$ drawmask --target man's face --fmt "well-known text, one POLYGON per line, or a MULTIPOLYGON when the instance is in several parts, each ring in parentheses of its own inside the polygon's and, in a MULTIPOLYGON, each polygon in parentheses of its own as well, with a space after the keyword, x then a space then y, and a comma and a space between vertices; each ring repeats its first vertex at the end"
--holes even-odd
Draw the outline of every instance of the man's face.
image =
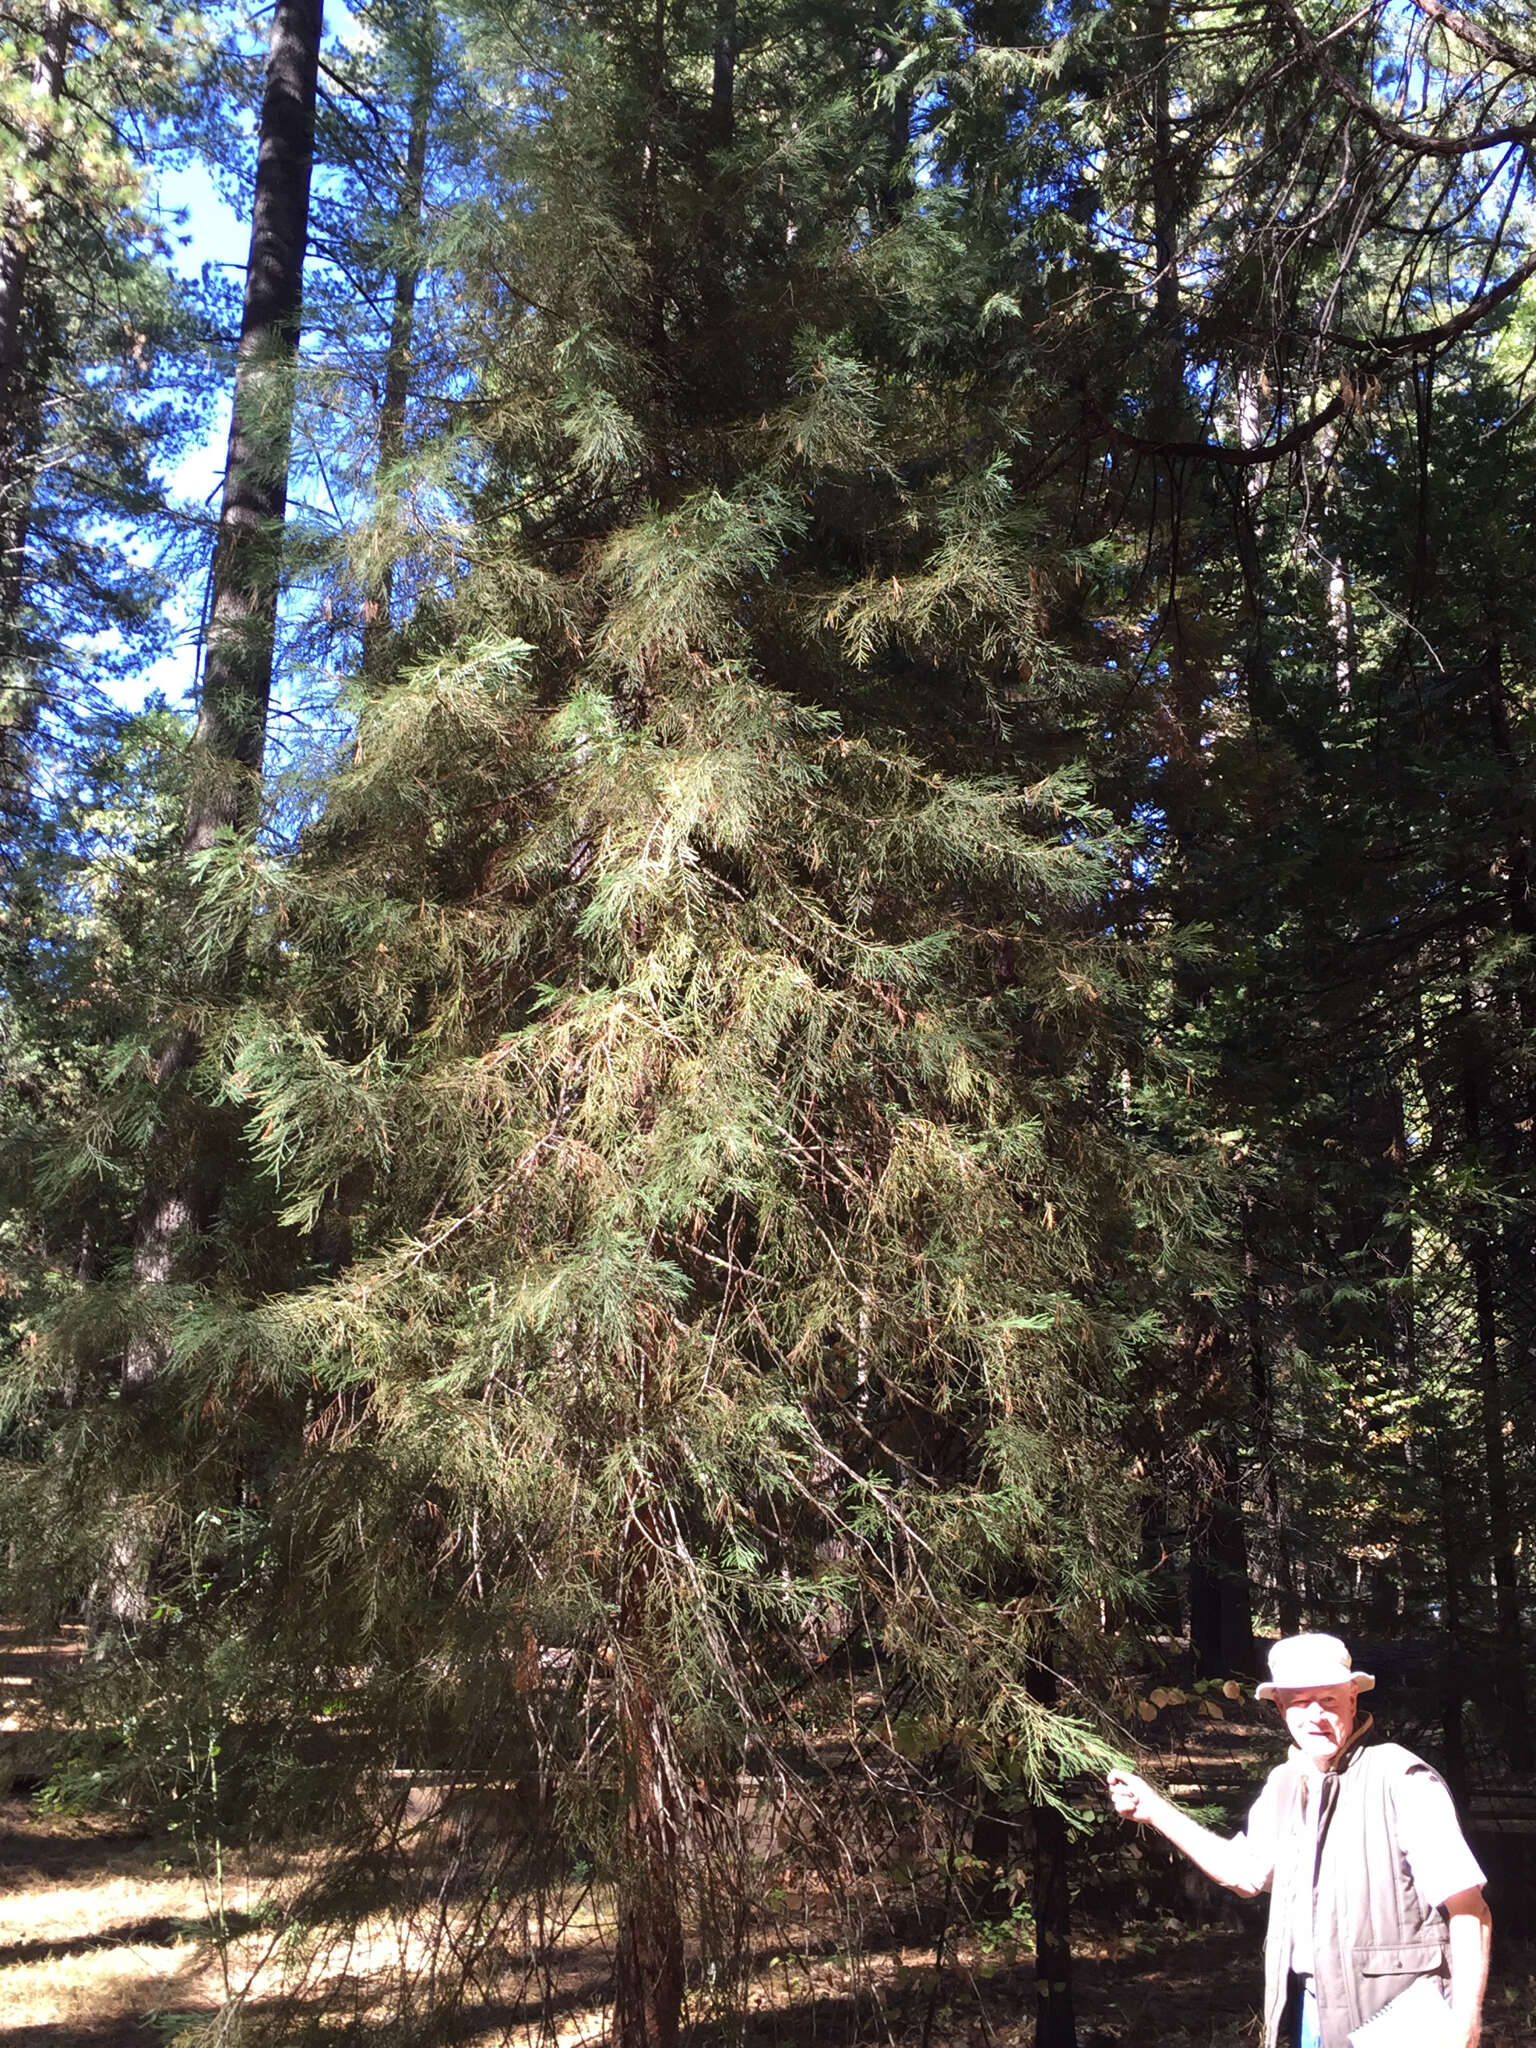
POLYGON ((1329 1769, 1348 1740, 1356 1721, 1357 1692, 1352 1683, 1315 1688, 1277 1691, 1276 1698, 1292 1742, 1318 1770, 1329 1769))

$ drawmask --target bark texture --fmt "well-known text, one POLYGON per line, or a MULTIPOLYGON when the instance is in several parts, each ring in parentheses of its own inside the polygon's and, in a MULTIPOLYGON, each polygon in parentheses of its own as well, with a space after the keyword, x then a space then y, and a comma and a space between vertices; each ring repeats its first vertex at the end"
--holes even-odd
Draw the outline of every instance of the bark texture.
POLYGON ((687 1797, 666 1708, 658 1693, 649 1609, 653 1594, 652 1561, 659 1544, 650 1501, 642 1491, 632 1499, 624 1542, 614 1658, 616 1714, 624 1804, 623 1835, 615 1951, 614 2048, 678 2048, 684 1990, 684 1942, 681 1909, 681 1856, 687 1797))
POLYGON ((222 827, 243 824, 251 815, 266 733, 290 458, 294 376, 299 346, 304 262, 307 244, 322 0, 278 0, 273 20, 262 110, 251 241, 225 481, 215 561, 209 638, 194 752, 194 785, 185 834, 189 852, 208 847, 222 827))
MULTIPOLYGON (((10 826, 14 808, 25 803, 27 740, 37 705, 25 673, 11 669, 21 645, 19 623, 24 584, 23 570, 41 430, 41 398, 47 375, 38 362, 26 363, 28 323, 37 328, 36 310, 28 304, 35 224, 25 192, 15 187, 0 200, 0 826, 10 826)), ((21 136, 20 160, 28 168, 41 168, 53 151, 53 110, 62 98, 74 16, 59 0, 49 0, 42 11, 42 38, 30 79, 31 114, 21 136)))
MULTIPOLYGON (((1070 1843, 1065 1820, 1059 1808, 1039 1799, 1032 1804, 1034 1844, 1031 1878, 1031 1902, 1036 1928, 1036 2048, 1077 2048, 1071 1950, 1070 1843)), ((1029 1691, 1043 1706, 1055 1707, 1059 1690, 1054 1673, 1039 1665, 1030 1678, 1029 1691)))
MULTIPOLYGON (((309 208, 323 0, 278 0, 272 26, 260 128, 250 250, 223 500, 214 564, 211 620, 200 708, 192 746, 193 773, 183 841, 189 855, 210 847, 221 829, 251 822, 263 753, 270 696, 309 208)), ((135 1234, 133 1273, 139 1287, 162 1285, 175 1277, 187 1237, 206 1227, 218 1203, 220 1151, 193 1102, 167 1098, 151 1153, 135 1234)), ((150 1325, 126 1346, 121 1372, 124 1393, 137 1394, 153 1382, 165 1359, 164 1335, 150 1325)), ((156 1062, 155 1082, 168 1092, 198 1057, 197 1037, 183 1026, 171 1033, 156 1062)), ((141 1589, 113 1582, 104 1599, 112 1613, 131 1620, 141 1589)))

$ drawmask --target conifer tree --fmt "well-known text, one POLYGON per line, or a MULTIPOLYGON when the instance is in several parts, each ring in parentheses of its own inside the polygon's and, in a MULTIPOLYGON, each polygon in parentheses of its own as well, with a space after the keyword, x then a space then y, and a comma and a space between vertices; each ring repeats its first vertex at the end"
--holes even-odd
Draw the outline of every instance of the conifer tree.
MULTIPOLYGON (((669 2048, 681 2024, 686 1940, 740 1960, 740 1771, 784 1787, 832 1871, 850 1815, 816 1763, 850 1688, 872 1676, 881 1704, 853 1754, 909 1798, 940 1747, 1048 1809, 1072 1771, 1109 1753, 1051 1673, 1078 1678, 1103 1656, 1102 1601, 1121 1597, 1135 1562, 1113 1421, 1120 1367, 1153 1329, 1155 1276, 1178 1271, 1205 1196, 1202 1162, 1145 1139, 1135 1105, 1156 1056, 1138 1037, 1136 985, 1166 949, 1112 928, 1133 847, 1091 788, 1104 684, 1049 635, 1051 546, 1016 500, 1014 466, 1058 390, 993 304, 1017 259, 1006 230, 966 243, 943 193, 892 199, 891 123, 870 19, 737 23, 723 77, 714 9, 612 17, 605 36, 487 9, 464 24, 484 93, 482 184, 519 204, 476 208, 454 244, 478 378, 438 473, 458 575, 417 607, 399 672, 367 675, 352 746, 293 855, 221 840, 204 855, 191 939, 212 954, 239 935, 242 975, 199 998, 199 1040, 251 1169, 227 1184, 219 1259, 160 1288, 168 1347, 108 1436, 119 1499, 96 1492, 93 1427, 53 1416, 59 1454, 30 1475, 32 1527, 66 1531, 78 1581, 126 1498, 157 1502, 154 1611, 94 1698, 152 1668, 151 1719, 197 1700, 219 1729, 221 1826, 331 1830, 324 1917, 384 1852, 395 1760, 537 1785, 527 1822, 480 1848, 487 1897, 555 1881, 583 1844, 617 1903, 615 2029, 627 2048, 669 2048), (304 1731, 333 1697, 362 1741, 318 1761, 304 1731)), ((58 1317, 32 1386, 114 1327, 84 1292, 58 1317)), ((468 1998, 492 1915, 433 1972, 433 1998, 468 1998)), ((164 1757, 143 1723, 121 1782, 152 1794, 164 1757)))
POLYGON ((454 9, 377 6, 325 112, 328 390, 360 394, 340 428, 341 632, 362 656, 337 759, 249 830, 271 637, 227 638, 192 889, 160 789, 165 730, 134 729, 157 795, 131 825, 116 818, 121 756, 102 751, 99 838, 31 871, 54 933, 92 890, 73 954, 26 944, 11 972, 37 1059, 10 1117, 7 1571, 43 1605, 82 1598, 128 1532, 131 1642, 101 1641, 78 1702, 115 1791, 232 1836, 303 1839, 315 1872, 291 1951, 390 1909, 431 1931, 402 1966, 392 2018, 407 2039, 475 2001, 513 1911, 594 1889, 615 1927, 614 2031, 626 2048, 672 2048, 686 2019, 742 1999, 767 1803, 845 1898, 943 1785, 1034 1822, 1041 2044, 1073 2038, 1064 1801, 1073 1771, 1108 1754, 1095 1720, 1156 1490, 1203 1614, 1191 1653, 1229 1663, 1231 1619, 1408 1625, 1441 1601, 1452 1647, 1495 1646, 1499 1685, 1447 1687, 1447 1741, 1521 1723, 1520 1535, 1531 1515, 1529 1245, 1530 648, 1519 604, 1530 453, 1518 391, 1528 268, 1513 160, 1526 60, 1483 22, 1245 11, 948 9, 896 32, 871 9, 615 4, 579 20, 488 0, 454 9), (134 1189, 166 1190, 200 1147, 219 1187, 191 1256, 134 1274, 134 1189), (81 1070, 39 1021, 54 984, 89 1013, 81 1070), (151 1060, 178 1041, 195 1114, 176 1124, 151 1060), (429 1864, 412 1811, 431 1773, 449 1814, 429 1864), (1379 80, 1387 58, 1419 68, 1411 123, 1379 80))
POLYGON ((140 9, 52 3, 9 9, 4 26, 5 84, 0 107, 0 802, 10 832, 24 830, 39 773, 46 777, 78 718, 88 722, 105 704, 104 685, 160 650, 166 637, 159 601, 185 561, 187 535, 165 502, 164 478, 195 426, 208 379, 199 359, 207 320, 200 294, 172 278, 165 241, 146 203, 151 160, 169 143, 202 61, 203 38, 188 19, 175 43, 140 9))

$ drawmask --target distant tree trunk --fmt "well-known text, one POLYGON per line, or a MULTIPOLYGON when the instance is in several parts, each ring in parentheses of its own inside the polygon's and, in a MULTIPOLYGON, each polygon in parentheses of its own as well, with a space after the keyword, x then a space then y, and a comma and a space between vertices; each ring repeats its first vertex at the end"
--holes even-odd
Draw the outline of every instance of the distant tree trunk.
POLYGON ((1448 1419, 1442 1415, 1435 1436, 1435 1450, 1441 1568, 1441 1617, 1443 1640, 1440 1697, 1443 1769, 1448 1783, 1459 1802, 1467 1797, 1469 1779, 1464 1720, 1466 1700, 1466 1648, 1464 1632, 1464 1593, 1466 1578, 1466 1552, 1462 1534, 1454 1454, 1454 1442, 1448 1419))
POLYGON ((1137 1506, 1141 1536, 1140 1568, 1148 1583, 1147 1619, 1155 1630, 1176 1637, 1181 1631, 1183 1618, 1178 1575, 1172 1560, 1173 1522, 1167 1491, 1161 1487, 1142 1496, 1137 1506))
POLYGON ((1255 1661, 1247 1543, 1241 1496, 1240 1464, 1229 1425, 1220 1427, 1212 1444, 1206 1477, 1194 1503, 1189 1535, 1189 1589, 1190 1635, 1196 1676, 1222 1678, 1234 1672, 1252 1673, 1255 1661))
MULTIPOLYGON (((1036 1929, 1036 2048, 1076 2048, 1071 1942, 1070 1880, 1070 1842, 1064 1817, 1057 1808, 1039 1799, 1032 1806, 1034 1839, 1030 1894, 1036 1929)), ((1054 1674, 1042 1664, 1033 1668, 1028 1686, 1032 1696, 1048 1709, 1056 1705, 1058 1689, 1054 1674)))
POLYGON ((1291 1539, 1280 1486, 1280 1460, 1275 1428, 1273 1382, 1264 1328, 1251 1197, 1244 1202, 1244 1279, 1245 1317, 1259 1487, 1268 1546, 1275 1575, 1275 1599, 1280 1633, 1287 1636, 1300 1630, 1302 1610, 1293 1561, 1291 1539))
MULTIPOLYGON (((25 205, 9 194, 0 205, 0 826, 26 810, 29 789, 28 740, 36 715, 36 701, 25 679, 9 672, 19 650, 18 627, 24 592, 24 567, 45 376, 35 363, 29 375, 22 361, 29 322, 38 327, 28 292, 35 225, 25 205)), ((30 95, 34 110, 22 128, 21 163, 39 167, 53 149, 51 110, 62 96, 74 16, 71 9, 49 0, 42 11, 42 41, 31 70, 30 95)))
POLYGON ((1169 0, 1154 0, 1148 11, 1148 37, 1153 147, 1151 166, 1154 262, 1154 316, 1173 361, 1178 365, 1178 386, 1182 392, 1182 345, 1177 332, 1180 316, 1180 285, 1178 262, 1179 199, 1173 131, 1169 0))
POLYGON ((699 284, 708 324, 721 337, 734 311, 728 280, 732 241, 732 212, 726 175, 711 160, 715 153, 731 149, 735 139, 735 86, 739 39, 737 0, 716 0, 709 119, 702 129, 697 176, 708 196, 700 225, 699 284))
POLYGON ((734 86, 738 31, 736 0, 717 0, 716 35, 713 51, 711 103, 711 134, 714 148, 729 148, 735 135, 734 86))
MULTIPOLYGON (((410 108, 406 158, 396 214, 396 227, 404 252, 394 276, 391 319, 379 426, 377 474, 379 491, 394 495, 397 469, 403 457, 420 266, 416 251, 424 206, 426 160, 436 76, 436 53, 428 14, 418 58, 418 71, 410 108)), ((393 536, 386 530, 381 535, 382 550, 378 568, 363 605, 362 662, 363 674, 373 680, 382 672, 392 640, 393 536)))
MULTIPOLYGON (((912 192, 912 184, 907 159, 910 148, 913 101, 911 89, 904 86, 894 94, 883 116, 884 138, 884 163, 877 200, 880 216, 887 225, 895 224, 912 192)), ((900 54, 898 49, 883 44, 874 52, 878 73, 885 74, 895 69, 900 54)))
MULTIPOLYGON (((221 517, 214 562, 211 620, 200 708, 191 748, 192 780, 183 839, 188 854, 210 848, 220 830, 251 821, 263 751, 271 684, 308 220, 322 0, 278 0, 272 26, 260 126, 251 240, 221 517)), ((171 1279, 184 1238, 211 1215, 221 1183, 219 1150, 198 1118, 166 1109, 152 1151, 135 1233, 133 1274, 140 1287, 171 1279)), ((125 1393, 137 1392, 154 1380, 166 1356, 163 1333, 146 1329, 129 1341, 121 1377, 125 1393)), ((181 1027, 160 1048, 155 1082, 169 1089, 198 1055, 195 1034, 181 1027)))
POLYGON ((1203 1446, 1194 1466, 1188 1536, 1190 1637, 1197 1676, 1222 1676, 1254 1670, 1252 1607, 1237 1418, 1245 1396, 1234 1382, 1235 1344, 1231 1333, 1203 1303, 1186 1306, 1185 1349, 1195 1376, 1204 1383, 1197 1397, 1206 1422, 1203 1446))
POLYGON ((664 108, 667 94, 668 20, 666 0, 654 0, 649 34, 640 55, 645 111, 639 166, 639 244, 644 253, 643 303, 638 309, 650 361, 653 414, 647 449, 645 486, 651 501, 658 506, 668 504, 676 494, 671 454, 672 416, 671 369, 667 315, 668 293, 668 254, 662 224, 661 164, 664 108))

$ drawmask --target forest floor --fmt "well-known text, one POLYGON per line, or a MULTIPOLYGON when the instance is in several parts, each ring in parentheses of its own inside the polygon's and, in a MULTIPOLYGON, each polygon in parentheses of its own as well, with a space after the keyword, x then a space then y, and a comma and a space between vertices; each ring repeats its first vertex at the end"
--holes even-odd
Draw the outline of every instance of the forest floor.
MULTIPOLYGON (((0 2048, 161 2048, 172 2040, 192 2045, 232 1985, 248 1991, 252 2016, 283 2011, 282 2042, 340 2040, 324 2021, 312 2032, 304 2015, 319 2016, 327 1977, 344 1970, 355 2024, 344 2038, 385 2048, 397 2007, 390 1990, 408 1964, 397 1927, 349 1943, 343 1959, 308 1958, 309 1995, 278 2002, 294 1971, 281 1931, 281 1900, 301 1871, 275 1860, 215 1867, 176 1837, 157 1839, 117 1817, 46 1812, 25 1784, 0 1799, 0 2048)), ((747 2048, 833 2048, 886 2042, 904 2048, 1031 2048, 1033 1965, 999 1929, 969 1930, 947 1944, 937 1973, 932 1932, 904 1941, 899 1929, 854 1960, 840 1944, 831 1904, 805 1892, 794 1901, 801 1934, 792 1956, 761 1946, 749 1983, 747 2048)), ((1154 1902, 1117 1916, 1082 1914, 1075 1935, 1075 1992, 1081 2048, 1256 2048, 1261 1977, 1259 1933, 1227 1906, 1210 1910, 1154 1880, 1154 1902)), ((444 2030, 454 2047, 584 2048, 605 2038, 611 1932, 589 1908, 563 1927, 554 1959, 536 1988, 529 1964, 512 1953, 444 2030)), ((1536 2048, 1536 1953, 1504 1941, 1491 1990, 1484 2048, 1536 2048)), ((0 1630, 0 1749, 24 1739, 25 1698, 39 1653, 0 1630)), ((693 2032, 699 2048, 713 2031, 702 2022, 693 2032)))

